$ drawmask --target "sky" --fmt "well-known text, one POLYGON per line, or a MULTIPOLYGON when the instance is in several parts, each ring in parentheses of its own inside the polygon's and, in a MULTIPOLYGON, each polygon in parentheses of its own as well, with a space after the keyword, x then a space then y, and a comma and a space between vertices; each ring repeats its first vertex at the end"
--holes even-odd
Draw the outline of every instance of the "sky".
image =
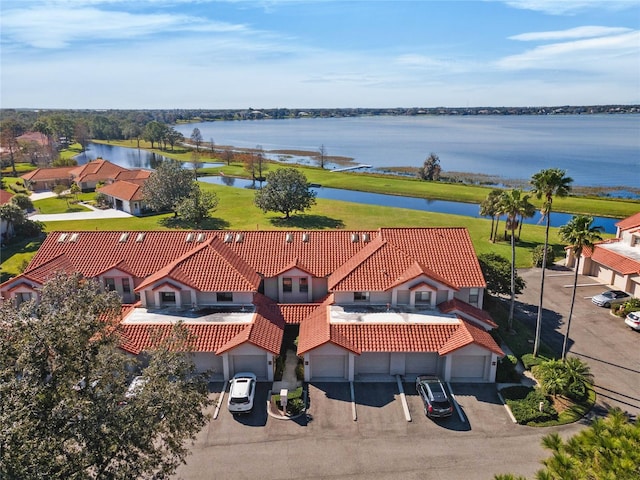
POLYGON ((640 104, 640 3, 636 0, 481 0, 466 1, 207 0, 2 0, 0 7, 0 108, 147 109, 343 108, 525 106, 640 104))

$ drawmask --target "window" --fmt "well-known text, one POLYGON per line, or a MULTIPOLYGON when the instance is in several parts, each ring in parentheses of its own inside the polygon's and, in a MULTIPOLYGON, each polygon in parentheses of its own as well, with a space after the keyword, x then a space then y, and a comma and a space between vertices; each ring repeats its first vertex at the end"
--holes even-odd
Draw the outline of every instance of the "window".
POLYGON ((17 293, 16 294, 16 299, 19 305, 20 304, 30 301, 33 295, 29 292, 19 292, 17 293))
POLYGON ((431 300, 431 292, 429 291, 416 291, 415 294, 415 303, 426 304, 430 304, 431 300))
POLYGON ((176 297, 176 296, 175 292, 161 292, 161 302, 164 303, 175 303, 176 297))
POLYGON ((115 280, 114 278, 106 278, 104 279, 105 285, 105 289, 108 291, 116 291, 115 280))
POLYGON ((302 292, 308 292, 308 279, 305 277, 301 277, 299 280, 299 291, 302 292))
POLYGON ((217 302, 230 302, 233 300, 233 296, 232 292, 217 292, 216 297, 217 295, 217 302))
POLYGON ((479 295, 479 288, 471 288, 469 291, 469 303, 474 305, 478 305, 479 295))
POLYGON ((292 278, 283 278, 283 292, 292 292, 292 278))
POLYGON ((369 299, 369 292, 354 292, 354 300, 357 301, 368 301, 369 299))
POLYGON ((130 283, 128 278, 123 278, 122 281, 122 285, 123 293, 127 294, 131 293, 130 283))

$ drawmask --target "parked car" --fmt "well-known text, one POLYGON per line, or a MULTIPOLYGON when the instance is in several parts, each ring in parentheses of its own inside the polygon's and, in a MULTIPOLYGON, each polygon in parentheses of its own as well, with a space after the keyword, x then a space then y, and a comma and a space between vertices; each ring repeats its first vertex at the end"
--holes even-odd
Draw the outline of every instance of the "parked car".
POLYGON ((631 299, 631 295, 623 291, 619 290, 608 290, 591 298, 593 303, 599 306, 608 308, 612 306, 612 305, 621 304, 631 299))
POLYGON ((631 328, 635 330, 640 331, 640 311, 635 311, 637 312, 631 312, 626 316, 625 323, 626 324, 631 328))
POLYGON ((235 375, 230 382, 230 387, 228 399, 228 410, 234 414, 243 413, 249 413, 253 409, 256 383, 257 379, 255 374, 248 372, 242 372, 235 375))
POLYGON ((416 382, 416 389, 423 401, 424 405, 424 412, 427 417, 447 417, 452 415, 453 409, 451 402, 441 381, 437 376, 427 375, 422 375, 417 377, 416 382))

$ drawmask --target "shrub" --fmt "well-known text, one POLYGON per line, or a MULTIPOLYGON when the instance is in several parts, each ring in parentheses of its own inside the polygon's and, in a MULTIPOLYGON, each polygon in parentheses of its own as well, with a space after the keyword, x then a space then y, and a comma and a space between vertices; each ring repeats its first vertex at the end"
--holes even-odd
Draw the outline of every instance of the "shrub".
POLYGON ((525 398, 534 388, 526 386, 519 385, 515 386, 507 387, 501 390, 501 393, 505 399, 516 400, 520 400, 525 398))
MULTIPOLYGON (((542 267, 543 258, 544 250, 544 245, 537 245, 532 252, 532 257, 533 265, 538 268, 542 267)), ((555 255, 552 247, 548 245, 547 250, 547 261, 546 266, 548 267, 553 265, 555 260, 555 255)))
POLYGON ((507 355, 500 360, 497 366, 496 375, 496 382, 503 383, 508 383, 517 382, 520 380, 520 376, 516 370, 517 358, 513 355, 507 355))
POLYGON ((297 364, 296 367, 295 372, 297 380, 302 381, 304 381, 304 365, 303 360, 299 359, 297 364))
POLYGON ((506 401, 518 423, 522 424, 539 423, 558 419, 558 414, 549 400, 540 389, 531 389, 524 399, 507 399, 506 401))
POLYGON ((288 401, 287 406, 287 412, 291 415, 296 415, 301 413, 305 410, 305 406, 304 402, 302 398, 295 398, 293 399, 288 401))
POLYGON ((624 303, 619 306, 612 306, 612 312, 616 315, 620 317, 625 318, 628 313, 640 310, 640 299, 632 298, 632 299, 624 303))
POLYGON ((521 356, 521 360, 526 370, 531 370, 535 366, 539 365, 541 363, 549 360, 550 359, 543 356, 539 356, 535 357, 529 353, 521 356))

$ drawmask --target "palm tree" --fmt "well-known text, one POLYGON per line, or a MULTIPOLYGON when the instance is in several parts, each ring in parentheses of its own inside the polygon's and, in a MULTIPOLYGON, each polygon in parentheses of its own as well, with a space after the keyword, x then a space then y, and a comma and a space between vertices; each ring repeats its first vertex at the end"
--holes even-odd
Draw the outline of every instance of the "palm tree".
POLYGON ((495 242, 494 226, 496 226, 496 234, 497 230, 496 219, 499 218, 499 200, 503 190, 497 189, 493 189, 481 203, 480 206, 480 216, 490 216, 492 220, 490 235, 490 241, 495 242))
POLYGON ((572 254, 576 259, 572 297, 566 332, 564 338, 562 353, 562 359, 566 359, 567 345, 575 300, 579 268, 582 252, 584 248, 592 248, 596 241, 602 240, 601 233, 603 229, 599 226, 592 226, 593 218, 589 216, 578 215, 573 217, 570 221, 559 229, 559 234, 561 239, 568 244, 572 254))
POLYGON ((508 329, 512 330, 515 305, 515 277, 516 273, 515 260, 515 232, 522 218, 532 216, 535 210, 529 201, 530 195, 525 194, 519 189, 502 192, 500 197, 499 212, 507 216, 506 224, 506 228, 511 231, 511 301, 508 322, 508 329))
POLYGON ((550 216, 552 209, 552 204, 554 196, 561 197, 566 197, 571 190, 571 184, 574 179, 565 176, 566 171, 560 169, 555 168, 542 170, 532 176, 531 184, 533 185, 533 192, 538 199, 545 198, 540 210, 546 221, 545 239, 543 255, 539 302, 537 316, 535 338, 533 352, 533 356, 536 357, 538 353, 541 331, 545 274, 547 262, 547 253, 549 240, 550 220, 550 216))

